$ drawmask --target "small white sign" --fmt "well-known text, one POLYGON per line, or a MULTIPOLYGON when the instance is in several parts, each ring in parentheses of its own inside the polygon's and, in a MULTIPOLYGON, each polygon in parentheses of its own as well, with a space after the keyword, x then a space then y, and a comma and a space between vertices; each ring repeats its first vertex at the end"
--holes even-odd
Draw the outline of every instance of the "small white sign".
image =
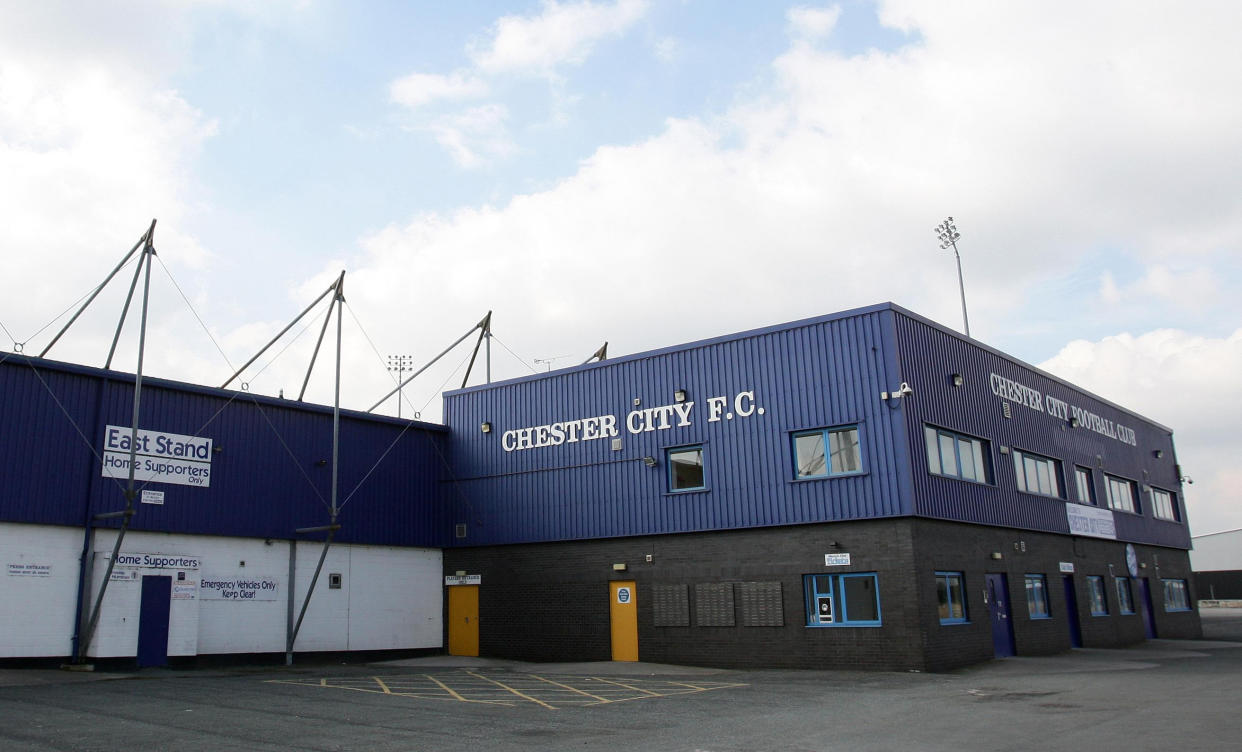
POLYGON ((1066 573, 1070 574, 1074 573, 1075 569, 1075 565, 1071 562, 1059 562, 1059 571, 1062 573, 1066 573))
MULTIPOLYGON (((153 553, 127 553, 123 552, 117 555, 115 568, 142 568, 184 570, 195 570, 199 568, 201 561, 200 557, 188 555, 153 553)), ((96 552, 101 559, 106 560, 111 556, 111 552, 96 552)))
POLYGON ((833 554, 825 554, 825 566, 849 566, 851 563, 851 555, 848 553, 835 553, 833 554))
POLYGON ((622 586, 617 588, 617 603, 625 605, 631 603, 632 599, 632 591, 630 587, 626 586, 622 586))
POLYGON ((173 582, 171 593, 171 600, 195 600, 198 591, 197 584, 194 580, 179 580, 173 582))
POLYGON ((50 577, 53 565, 47 564, 29 563, 21 562, 11 562, 7 564, 7 572, 9 576, 21 576, 50 577))
POLYGON ((279 581, 274 577, 262 576, 213 577, 207 576, 199 581, 200 600, 247 601, 271 601, 278 600, 279 592, 279 581))
POLYGON ((477 585, 481 584, 481 575, 475 573, 474 575, 454 576, 445 576, 445 586, 462 585, 477 585))
POLYGON ((145 489, 141 493, 141 503, 145 504, 149 504, 164 505, 164 493, 165 492, 145 489))

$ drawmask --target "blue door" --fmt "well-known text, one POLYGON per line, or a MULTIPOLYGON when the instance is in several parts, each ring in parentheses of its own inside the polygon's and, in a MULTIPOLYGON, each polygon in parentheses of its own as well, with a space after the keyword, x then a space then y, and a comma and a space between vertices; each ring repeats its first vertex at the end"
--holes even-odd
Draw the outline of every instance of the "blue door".
POLYGON ((1067 618, 1069 627, 1071 646, 1075 648, 1082 648, 1081 628, 1079 619, 1075 588, 1072 575, 1064 575, 1063 578, 1067 618))
POLYGON ((171 595, 171 576, 143 576, 139 620, 137 662, 140 667, 166 665, 171 595))
POLYGON ((1140 590, 1140 606, 1147 639, 1153 639, 1157 637, 1156 625, 1154 619, 1154 613, 1148 578, 1139 578, 1140 590))
POLYGON ((1016 654, 1010 613, 1006 574, 1001 573, 987 573, 986 578, 985 602, 989 608, 995 657, 1010 657, 1016 654))

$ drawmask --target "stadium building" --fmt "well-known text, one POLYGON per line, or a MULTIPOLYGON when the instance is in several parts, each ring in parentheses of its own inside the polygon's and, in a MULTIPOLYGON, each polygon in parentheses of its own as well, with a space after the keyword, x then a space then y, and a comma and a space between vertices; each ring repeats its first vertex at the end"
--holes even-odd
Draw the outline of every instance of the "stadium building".
POLYGON ((635 660, 706 665, 941 670, 1003 656, 1126 645, 1154 637, 1200 637, 1188 552, 1190 542, 1171 430, 890 303, 446 393, 443 426, 341 411, 338 518, 332 517, 332 408, 148 379, 138 429, 131 424, 133 376, 15 355, 0 361, 0 399, 6 426, 0 437, 0 547, 7 569, 0 593, 11 606, 0 617, 0 657, 136 658, 141 665, 212 654, 335 651, 434 651, 533 660, 635 660), (129 461, 142 461, 143 487, 126 516, 129 461), (113 557, 117 530, 130 531, 113 557))

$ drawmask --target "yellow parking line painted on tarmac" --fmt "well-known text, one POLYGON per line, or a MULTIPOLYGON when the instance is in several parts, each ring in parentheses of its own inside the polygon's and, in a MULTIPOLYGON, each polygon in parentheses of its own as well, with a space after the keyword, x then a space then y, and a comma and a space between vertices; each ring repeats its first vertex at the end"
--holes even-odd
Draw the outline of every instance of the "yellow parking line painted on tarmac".
POLYGON ((502 701, 490 700, 479 700, 469 699, 463 696, 440 680, 430 675, 423 675, 428 679, 436 684, 456 700, 463 702, 468 702, 484 704, 498 704, 513 707, 512 703, 502 701))
POLYGON ((593 680, 611 684, 635 691, 644 693, 649 696, 654 696, 658 697, 663 695, 659 693, 621 682, 600 677, 589 677, 593 680))
POLYGON ((543 701, 525 694, 501 682, 494 680, 471 671, 467 671, 466 673, 477 678, 497 685, 509 691, 518 696, 542 706, 548 709, 556 709, 555 707, 543 701))
POLYGON ((535 674, 530 674, 531 677, 568 690, 573 692, 596 700, 601 703, 608 703, 613 702, 612 700, 589 693, 566 684, 561 683, 535 674))
POLYGON ((672 681, 667 681, 666 683, 674 685, 686 687, 697 692, 705 691, 710 688, 702 687, 695 685, 687 683, 672 681))
POLYGON ((705 681, 689 682, 650 678, 636 678, 625 681, 601 677, 557 676, 553 678, 534 674, 502 674, 503 681, 475 671, 465 670, 457 673, 438 676, 424 674, 265 680, 268 682, 433 700, 498 705, 514 708, 522 700, 553 710, 564 707, 581 707, 678 696, 748 686, 743 683, 728 683, 705 681))

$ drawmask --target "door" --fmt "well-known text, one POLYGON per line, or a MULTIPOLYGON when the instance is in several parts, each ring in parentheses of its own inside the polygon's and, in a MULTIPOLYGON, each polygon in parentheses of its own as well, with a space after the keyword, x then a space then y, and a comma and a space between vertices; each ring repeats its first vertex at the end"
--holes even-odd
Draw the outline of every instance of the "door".
POLYGON ((1006 575, 1002 573, 987 573, 986 578, 985 601, 989 610, 991 622, 995 657, 1010 657, 1016 654, 1011 619, 1006 575))
POLYGON ((143 576, 142 581, 139 620, 137 655, 137 662, 140 667, 163 666, 167 664, 167 652, 171 598, 171 576, 143 576))
POLYGON ((478 601, 478 585, 458 585, 448 587, 448 651, 450 655, 463 656, 479 656, 478 601))
POLYGON ((1139 578, 1140 590, 1140 607, 1142 610, 1142 617, 1145 629, 1145 634, 1147 639, 1154 639, 1158 636, 1154 616, 1154 612, 1148 578, 1139 578))
POLYGON ((1072 575, 1063 575, 1066 609, 1070 635, 1071 647, 1076 648, 1082 648, 1082 638, 1076 598, 1076 593, 1072 575))
POLYGON ((631 581, 609 582, 610 590, 611 652, 613 661, 638 661, 637 611, 635 582, 631 581))

